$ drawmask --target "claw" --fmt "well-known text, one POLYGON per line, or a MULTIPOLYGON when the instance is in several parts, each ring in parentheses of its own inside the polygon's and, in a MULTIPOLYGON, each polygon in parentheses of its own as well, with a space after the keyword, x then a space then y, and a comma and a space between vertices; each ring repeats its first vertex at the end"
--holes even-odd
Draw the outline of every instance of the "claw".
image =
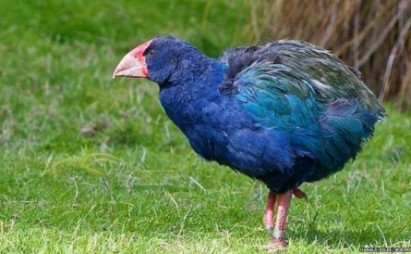
POLYGON ((272 250, 273 251, 277 251, 285 249, 288 245, 288 241, 286 239, 282 238, 274 238, 268 245, 268 249, 272 250))

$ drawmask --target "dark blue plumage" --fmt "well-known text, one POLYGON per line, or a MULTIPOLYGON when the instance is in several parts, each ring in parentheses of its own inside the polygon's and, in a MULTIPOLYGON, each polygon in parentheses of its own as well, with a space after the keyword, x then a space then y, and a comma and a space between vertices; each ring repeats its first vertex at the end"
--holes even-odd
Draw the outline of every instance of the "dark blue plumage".
POLYGON ((170 119, 183 131, 194 150, 205 159, 215 161, 264 182, 273 193, 284 193, 293 189, 303 183, 317 181, 340 170, 347 161, 354 158, 361 148, 362 143, 372 135, 375 123, 385 115, 384 110, 370 91, 361 80, 357 71, 353 70, 327 51, 308 43, 299 41, 278 41, 259 46, 233 48, 225 51, 219 59, 209 58, 188 43, 171 37, 157 37, 137 48, 124 58, 115 71, 116 76, 145 77, 159 84, 161 103, 170 119), (139 74, 134 74, 132 70, 134 61, 133 57, 139 59, 139 74))

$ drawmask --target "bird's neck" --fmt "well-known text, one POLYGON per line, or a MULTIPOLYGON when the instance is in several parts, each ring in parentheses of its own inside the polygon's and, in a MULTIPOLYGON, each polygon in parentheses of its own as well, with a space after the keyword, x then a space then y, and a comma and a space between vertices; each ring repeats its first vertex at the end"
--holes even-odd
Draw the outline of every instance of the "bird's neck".
POLYGON ((227 68, 225 64, 215 59, 204 57, 194 62, 187 62, 183 72, 175 76, 179 78, 171 78, 168 84, 160 85, 160 100, 164 109, 169 117, 180 129, 184 130, 197 123, 202 121, 201 117, 202 113, 201 112, 208 106, 206 105, 217 98, 219 94, 218 87, 222 82, 227 68))

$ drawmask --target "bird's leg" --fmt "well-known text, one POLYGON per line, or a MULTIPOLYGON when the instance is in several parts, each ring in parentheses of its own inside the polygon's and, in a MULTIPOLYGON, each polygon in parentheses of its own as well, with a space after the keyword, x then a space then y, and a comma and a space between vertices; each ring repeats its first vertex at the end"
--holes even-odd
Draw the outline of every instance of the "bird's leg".
POLYGON ((302 198, 306 200, 308 199, 308 198, 307 194, 302 191, 302 190, 297 187, 296 187, 292 189, 292 193, 298 198, 302 198))
POLYGON ((269 191, 266 209, 264 215, 263 220, 267 230, 271 233, 274 226, 273 215, 274 211, 274 207, 276 198, 276 194, 274 192, 270 191, 269 191))
POLYGON ((278 208, 275 226, 273 234, 273 238, 271 243, 271 247, 277 249, 281 249, 287 246, 288 243, 285 236, 287 220, 288 212, 290 204, 293 191, 294 190, 290 190, 282 194, 278 194, 277 196, 278 200, 278 208))

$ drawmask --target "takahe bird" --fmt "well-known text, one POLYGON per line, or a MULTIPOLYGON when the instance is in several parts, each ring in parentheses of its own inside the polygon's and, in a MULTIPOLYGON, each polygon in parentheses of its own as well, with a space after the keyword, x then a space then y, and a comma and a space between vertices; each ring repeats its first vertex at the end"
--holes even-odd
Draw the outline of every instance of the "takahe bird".
POLYGON ((359 72, 349 67, 336 57, 324 49, 303 41, 281 40, 258 46, 229 48, 217 59, 206 56, 189 43, 169 36, 163 36, 151 39, 127 53, 115 69, 113 76, 120 76, 138 78, 146 78, 159 84, 160 101, 168 116, 184 133, 195 152, 205 159, 218 162, 266 184, 269 190, 268 201, 263 221, 268 229, 274 227, 272 245, 279 248, 286 246, 285 233, 288 211, 292 194, 298 197, 306 197, 298 187, 305 182, 313 182, 324 178, 342 169, 345 163, 356 156, 365 140, 372 136, 375 123, 385 116, 384 110, 373 94, 361 80, 359 72), (272 219, 276 201, 278 205, 275 225, 272 219))

